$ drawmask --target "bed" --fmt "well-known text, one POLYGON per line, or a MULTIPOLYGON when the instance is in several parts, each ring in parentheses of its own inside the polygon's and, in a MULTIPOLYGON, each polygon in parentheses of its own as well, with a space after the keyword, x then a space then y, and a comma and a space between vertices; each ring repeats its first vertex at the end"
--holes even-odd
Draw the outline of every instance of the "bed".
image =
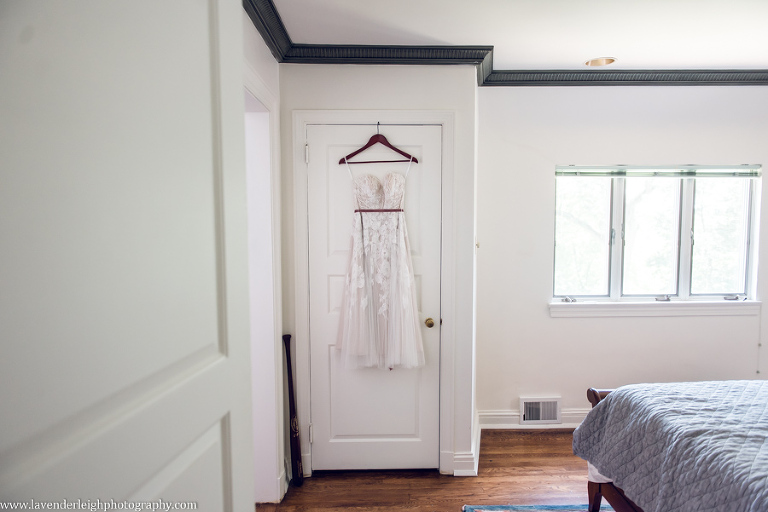
POLYGON ((589 463, 589 511, 597 512, 603 497, 619 512, 768 512, 768 381, 716 381, 685 383, 643 384, 624 386, 613 391, 590 389, 587 394, 594 408, 574 433, 573 451, 589 463))

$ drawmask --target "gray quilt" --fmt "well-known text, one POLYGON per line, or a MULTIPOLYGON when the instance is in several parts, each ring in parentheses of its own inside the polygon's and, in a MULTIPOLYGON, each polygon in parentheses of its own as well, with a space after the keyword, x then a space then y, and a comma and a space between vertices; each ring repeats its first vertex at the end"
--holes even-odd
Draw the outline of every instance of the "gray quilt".
POLYGON ((575 454, 592 463, 601 474, 612 479, 638 505, 646 512, 768 512, 768 381, 714 381, 710 382, 646 384, 624 386, 611 393, 592 410, 574 433, 573 450, 575 454))

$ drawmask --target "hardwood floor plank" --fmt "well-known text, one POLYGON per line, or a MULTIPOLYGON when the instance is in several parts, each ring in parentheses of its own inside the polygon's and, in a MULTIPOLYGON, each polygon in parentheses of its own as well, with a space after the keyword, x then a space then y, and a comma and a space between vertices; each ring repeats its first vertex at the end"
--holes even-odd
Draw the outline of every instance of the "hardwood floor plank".
POLYGON ((587 503, 586 462, 571 454, 572 430, 486 430, 482 433, 478 477, 456 477, 439 474, 437 470, 357 471, 317 471, 299 488, 291 487, 280 504, 257 504, 256 512, 459 512, 464 504, 484 505, 505 504, 556 504, 587 503))

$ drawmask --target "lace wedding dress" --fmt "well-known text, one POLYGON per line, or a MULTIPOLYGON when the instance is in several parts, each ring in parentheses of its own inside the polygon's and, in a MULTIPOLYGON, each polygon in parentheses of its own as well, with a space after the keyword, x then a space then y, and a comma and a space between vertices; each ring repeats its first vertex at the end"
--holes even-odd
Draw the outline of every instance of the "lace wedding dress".
POLYGON ((342 361, 347 368, 373 367, 386 368, 416 368, 424 365, 424 355, 409 244, 403 210, 405 175, 390 172, 381 181, 374 175, 364 175, 353 178, 353 192, 357 207, 351 239, 351 257, 344 290, 337 347, 341 350, 342 361))

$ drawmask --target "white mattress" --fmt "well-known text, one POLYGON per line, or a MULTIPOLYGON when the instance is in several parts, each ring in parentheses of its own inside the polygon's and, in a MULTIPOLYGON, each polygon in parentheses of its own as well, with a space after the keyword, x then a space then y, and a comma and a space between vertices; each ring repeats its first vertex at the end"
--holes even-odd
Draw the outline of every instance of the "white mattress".
POLYGON ((596 483, 608 483, 612 482, 612 480, 600 474, 598 470, 592 464, 588 462, 588 481, 596 483))

